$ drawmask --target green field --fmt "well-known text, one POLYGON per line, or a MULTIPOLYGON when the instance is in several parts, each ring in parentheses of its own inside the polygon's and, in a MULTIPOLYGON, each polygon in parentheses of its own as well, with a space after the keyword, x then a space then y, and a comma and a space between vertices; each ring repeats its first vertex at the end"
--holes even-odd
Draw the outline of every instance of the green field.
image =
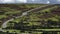
MULTIPOLYGON (((9 34, 9 33, 12 33, 12 34, 43 34, 45 31, 47 34, 49 34, 49 33, 47 33, 47 32, 51 31, 51 33, 50 34, 52 34, 53 33, 54 34, 52 31, 60 31, 60 6, 56 5, 53 6, 53 5, 51 7, 49 5, 44 5, 44 4, 17 4, 15 5, 15 4, 8 5, 7 3, 6 5, 0 5, 0 28, 2 28, 4 30, 1 32, 1 34, 4 34, 4 33, 9 34), (4 27, 4 26, 2 26, 3 24, 7 22, 7 24, 6 25, 7 27, 6 28, 2 28, 2 27, 4 27), (25 15, 23 14, 24 12, 30 11, 30 12, 27 13, 27 15, 25 15), (10 19, 13 19, 13 20, 9 21, 10 19), (47 8, 46 6, 48 6, 47 8), (2 33, 3 31, 4 33, 2 33), (34 9, 37 8, 37 9, 34 9), (43 7, 43 6, 45 6, 43 7), (43 31, 41 32, 41 31, 43 31), (7 32, 9 32, 7 33, 7 32), (39 8, 40 7, 40 8, 39 8), (32 10, 33 9, 33 10, 32 10), (31 10, 31 11, 30 10, 31 10), (23 15, 23 16, 22 16, 23 15), (8 21, 8 22, 7 21, 8 21), (47 31, 47 32, 46 32, 47 31)), ((60 34, 60 32, 58 32, 58 33, 56 32, 57 34, 60 34)))

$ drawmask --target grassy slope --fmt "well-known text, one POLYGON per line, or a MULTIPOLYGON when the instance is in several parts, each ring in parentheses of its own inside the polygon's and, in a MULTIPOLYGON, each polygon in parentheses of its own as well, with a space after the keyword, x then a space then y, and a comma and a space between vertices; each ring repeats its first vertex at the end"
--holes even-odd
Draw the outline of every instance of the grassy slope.
MULTIPOLYGON (((24 20, 22 21, 26 22, 28 21, 23 21, 26 20, 26 19, 31 21, 28 22, 29 24, 28 23, 29 26, 36 25, 41 25, 39 23, 35 22, 30 22, 32 21, 36 21, 43 20, 47 21, 49 19, 53 21, 60 21, 56 18, 60 17, 60 16, 58 16, 54 14, 52 15, 55 17, 48 18, 50 17, 46 18, 45 19, 45 15, 44 17, 43 16, 45 12, 46 12, 50 13, 52 9, 58 8, 56 7, 51 7, 53 8, 49 8, 41 11, 35 12, 30 12, 28 16, 24 16, 20 18, 13 20, 14 23, 16 20, 17 23, 21 21, 19 20, 24 20), (44 18, 38 18, 41 17, 42 17, 44 18), (26 18, 30 18, 28 19, 26 18)), ((49 15, 49 14, 48 13, 48 15, 49 15)), ((53 30, 54 30, 54 29, 53 28, 53 30)))
MULTIPOLYGON (((49 13, 49 12, 52 12, 50 10, 57 7, 49 8, 41 11, 38 11, 38 12, 34 12, 33 13, 31 12, 29 14, 32 14, 27 16, 23 16, 23 17, 13 20, 13 22, 17 22, 17 23, 20 22, 22 19, 24 22, 27 22, 27 21, 24 21, 26 18, 27 20, 31 20, 28 23, 30 24, 27 25, 32 26, 32 25, 40 25, 39 22, 38 23, 37 22, 31 22, 32 21, 44 20, 47 21, 49 19, 53 20, 53 21, 58 21, 58 19, 54 18, 57 17, 57 18, 60 17, 60 16, 55 16, 55 17, 48 18, 46 19, 46 18, 39 18, 39 17, 42 17, 46 11, 49 13), (27 19, 28 17, 29 19, 27 19), (39 12, 41 12, 39 13, 39 12), (41 14, 40 13, 41 13, 41 14)), ((30 8, 30 7, 36 7, 36 5, 29 5, 30 6, 26 5, 28 7, 30 8)), ((13 14, 13 12, 12 11, 10 11, 6 13, 10 13, 10 14, 13 14), (10 12, 11 12, 11 13, 10 12)), ((13 32, 14 30, 9 30, 9 32, 13 32)), ((20 34, 18 30, 15 31, 19 34, 20 34)), ((17 11, 13 9, 13 11, 17 11)), ((40 6, 39 4, 38 6, 40 6)), ((18 5, 19 6, 19 5, 18 5)), ((15 12, 14 12, 15 13, 15 12)))

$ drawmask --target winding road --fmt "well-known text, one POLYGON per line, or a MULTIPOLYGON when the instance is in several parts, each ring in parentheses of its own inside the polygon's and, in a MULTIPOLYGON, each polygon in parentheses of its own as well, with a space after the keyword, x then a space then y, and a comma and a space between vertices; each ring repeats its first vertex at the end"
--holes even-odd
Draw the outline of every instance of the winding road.
MULTIPOLYGON (((33 11, 37 11, 44 10, 44 9, 54 7, 56 5, 47 5, 45 6, 44 6, 40 7, 42 6, 32 9, 22 13, 22 15, 20 16, 15 17, 15 18, 19 18, 23 16, 28 15, 29 12, 33 11)), ((12 18, 8 20, 3 23, 0 29, 0 31, 5 31, 1 28, 6 28, 7 27, 7 23, 10 21, 14 20, 14 18, 12 18)))

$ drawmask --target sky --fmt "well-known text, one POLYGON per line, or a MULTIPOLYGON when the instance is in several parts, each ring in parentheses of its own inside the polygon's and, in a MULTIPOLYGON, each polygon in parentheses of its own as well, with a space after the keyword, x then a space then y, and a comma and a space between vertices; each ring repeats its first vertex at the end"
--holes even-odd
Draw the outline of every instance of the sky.
POLYGON ((50 4, 60 4, 60 0, 0 0, 0 3, 39 3, 48 4, 52 3, 50 4))
POLYGON ((26 0, 17 0, 17 2, 22 3, 26 3, 28 1, 26 0))
POLYGON ((0 3, 18 3, 16 2, 21 3, 26 3, 28 1, 26 0, 0 0, 0 3))

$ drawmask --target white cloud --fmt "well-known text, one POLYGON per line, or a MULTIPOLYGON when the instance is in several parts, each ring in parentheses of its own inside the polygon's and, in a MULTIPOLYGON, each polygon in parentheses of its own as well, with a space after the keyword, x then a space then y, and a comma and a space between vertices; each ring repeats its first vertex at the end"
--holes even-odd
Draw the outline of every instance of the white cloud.
POLYGON ((11 3, 15 1, 13 0, 4 0, 1 2, 6 3, 11 3))
POLYGON ((60 3, 60 0, 58 0, 56 1, 60 3))
POLYGON ((59 1, 60 1, 60 0, 56 0, 59 1))
POLYGON ((17 0, 17 2, 24 3, 28 2, 26 1, 28 0, 17 0))
POLYGON ((31 0, 34 1, 36 0, 31 0))
POLYGON ((47 4, 51 3, 49 2, 51 1, 47 1, 47 4))
MULTIPOLYGON (((46 4, 53 3, 51 4, 56 3, 60 4, 60 0, 52 0, 54 1, 50 0, 31 0, 31 2, 33 1, 35 3, 42 3, 46 4)), ((28 3, 27 0, 0 0, 0 3, 28 3)), ((29 0, 29 1, 30 1, 30 0, 29 0)))

